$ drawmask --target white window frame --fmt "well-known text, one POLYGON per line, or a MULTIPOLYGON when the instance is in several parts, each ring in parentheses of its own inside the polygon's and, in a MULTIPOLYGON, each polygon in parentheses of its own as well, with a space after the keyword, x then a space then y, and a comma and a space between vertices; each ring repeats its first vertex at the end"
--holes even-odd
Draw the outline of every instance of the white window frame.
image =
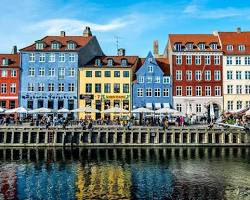
POLYGON ((137 88, 137 97, 143 97, 144 96, 143 93, 143 88, 137 88))

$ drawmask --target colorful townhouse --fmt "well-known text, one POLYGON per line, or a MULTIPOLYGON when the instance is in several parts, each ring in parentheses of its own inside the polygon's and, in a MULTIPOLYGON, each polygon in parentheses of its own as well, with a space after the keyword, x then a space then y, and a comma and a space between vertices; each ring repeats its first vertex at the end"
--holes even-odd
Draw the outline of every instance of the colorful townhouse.
POLYGON ((167 58, 155 58, 150 51, 145 59, 141 59, 142 64, 139 67, 135 73, 136 76, 133 82, 133 109, 141 107, 145 107, 149 109, 156 110, 165 107, 170 107, 172 104, 172 83, 170 73, 170 69, 167 58))
MULTIPOLYGON (((122 108, 131 111, 132 102, 132 84, 133 74, 136 68, 138 61, 138 56, 125 56, 125 49, 119 49, 119 56, 98 56, 94 58, 89 62, 81 67, 79 70, 79 90, 78 99, 80 108, 88 106, 97 109, 101 111, 111 108, 116 107, 122 108)), ((113 118, 114 114, 94 113, 86 115, 91 117, 92 119, 96 119, 113 118)), ((80 113, 79 118, 84 118, 87 116, 83 113, 80 113)))
POLYGON ((218 118, 223 110, 222 69, 222 51, 217 32, 213 34, 170 34, 166 51, 169 59, 173 83, 173 100, 174 108, 183 113, 194 117, 192 118, 198 121, 204 117, 209 117, 218 118))
POLYGON ((14 45, 12 54, 0 54, 0 107, 10 109, 17 107, 18 107, 18 101, 19 81, 20 65, 19 56, 16 46, 15 47, 14 45))
POLYGON ((219 38, 222 45, 223 55, 223 76, 224 98, 224 107, 225 111, 235 111, 246 107, 250 107, 250 32, 242 32, 239 27, 236 32, 219 32, 219 38))
POLYGON ((47 36, 39 40, 35 41, 35 43, 20 50, 21 62, 20 103, 22 106, 28 109, 34 109, 44 107, 52 109, 57 109, 66 108, 70 110, 77 108, 78 71, 78 67, 83 65, 98 55, 104 55, 95 36, 93 36, 89 27, 86 28, 81 36, 67 36, 63 30, 59 36, 47 36))

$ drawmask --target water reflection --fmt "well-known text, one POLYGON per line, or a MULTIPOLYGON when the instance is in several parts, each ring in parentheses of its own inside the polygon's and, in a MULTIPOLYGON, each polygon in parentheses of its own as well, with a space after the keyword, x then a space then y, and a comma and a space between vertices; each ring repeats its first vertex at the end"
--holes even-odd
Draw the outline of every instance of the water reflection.
POLYGON ((55 148, 47 149, 0 149, 0 199, 250 199, 250 153, 249 148, 126 148, 120 149, 112 148, 102 149, 92 148, 58 149, 55 148))

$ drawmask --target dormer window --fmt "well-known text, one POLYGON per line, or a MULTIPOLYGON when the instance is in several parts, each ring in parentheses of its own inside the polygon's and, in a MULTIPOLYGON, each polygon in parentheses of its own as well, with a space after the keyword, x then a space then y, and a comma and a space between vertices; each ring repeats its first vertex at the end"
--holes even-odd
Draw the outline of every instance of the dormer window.
POLYGON ((9 59, 5 58, 3 58, 2 63, 3 66, 8 66, 9 64, 9 59))
POLYGON ((182 49, 182 44, 180 43, 176 43, 175 46, 175 51, 181 51, 182 49))
POLYGON ((106 60, 108 61, 108 65, 107 63, 108 66, 113 66, 113 60, 111 59, 106 60))
POLYGON ((199 43, 198 46, 199 49, 201 50, 205 50, 205 43, 199 43))
POLYGON ((36 48, 37 50, 41 50, 44 49, 44 43, 42 42, 36 42, 36 48))
POLYGON ((187 43, 186 46, 187 51, 188 50, 192 50, 193 48, 193 44, 191 43, 187 43))
POLYGON ((217 43, 211 43, 210 48, 214 50, 217 50, 217 43))
POLYGON ((101 60, 100 59, 96 59, 95 62, 96 67, 97 66, 101 66, 101 60))
POLYGON ((239 51, 245 51, 245 45, 239 45, 238 48, 239 51))
POLYGON ((121 61, 121 65, 122 67, 126 67, 127 65, 127 60, 126 59, 122 59, 121 61))
POLYGON ((227 45, 227 51, 233 51, 233 45, 227 45))
POLYGON ((68 42, 67 47, 68 50, 75 50, 76 46, 77 45, 73 42, 68 42))
POLYGON ((52 42, 51 45, 51 49, 56 50, 58 50, 60 47, 60 43, 58 42, 52 42))

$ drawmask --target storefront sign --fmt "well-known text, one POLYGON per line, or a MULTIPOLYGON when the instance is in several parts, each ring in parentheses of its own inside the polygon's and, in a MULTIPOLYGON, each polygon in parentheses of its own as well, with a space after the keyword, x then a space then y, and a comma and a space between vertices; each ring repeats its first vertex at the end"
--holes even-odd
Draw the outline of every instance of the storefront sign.
POLYGON ((94 99, 94 95, 86 94, 80 94, 80 99, 86 99, 84 100, 94 99))

